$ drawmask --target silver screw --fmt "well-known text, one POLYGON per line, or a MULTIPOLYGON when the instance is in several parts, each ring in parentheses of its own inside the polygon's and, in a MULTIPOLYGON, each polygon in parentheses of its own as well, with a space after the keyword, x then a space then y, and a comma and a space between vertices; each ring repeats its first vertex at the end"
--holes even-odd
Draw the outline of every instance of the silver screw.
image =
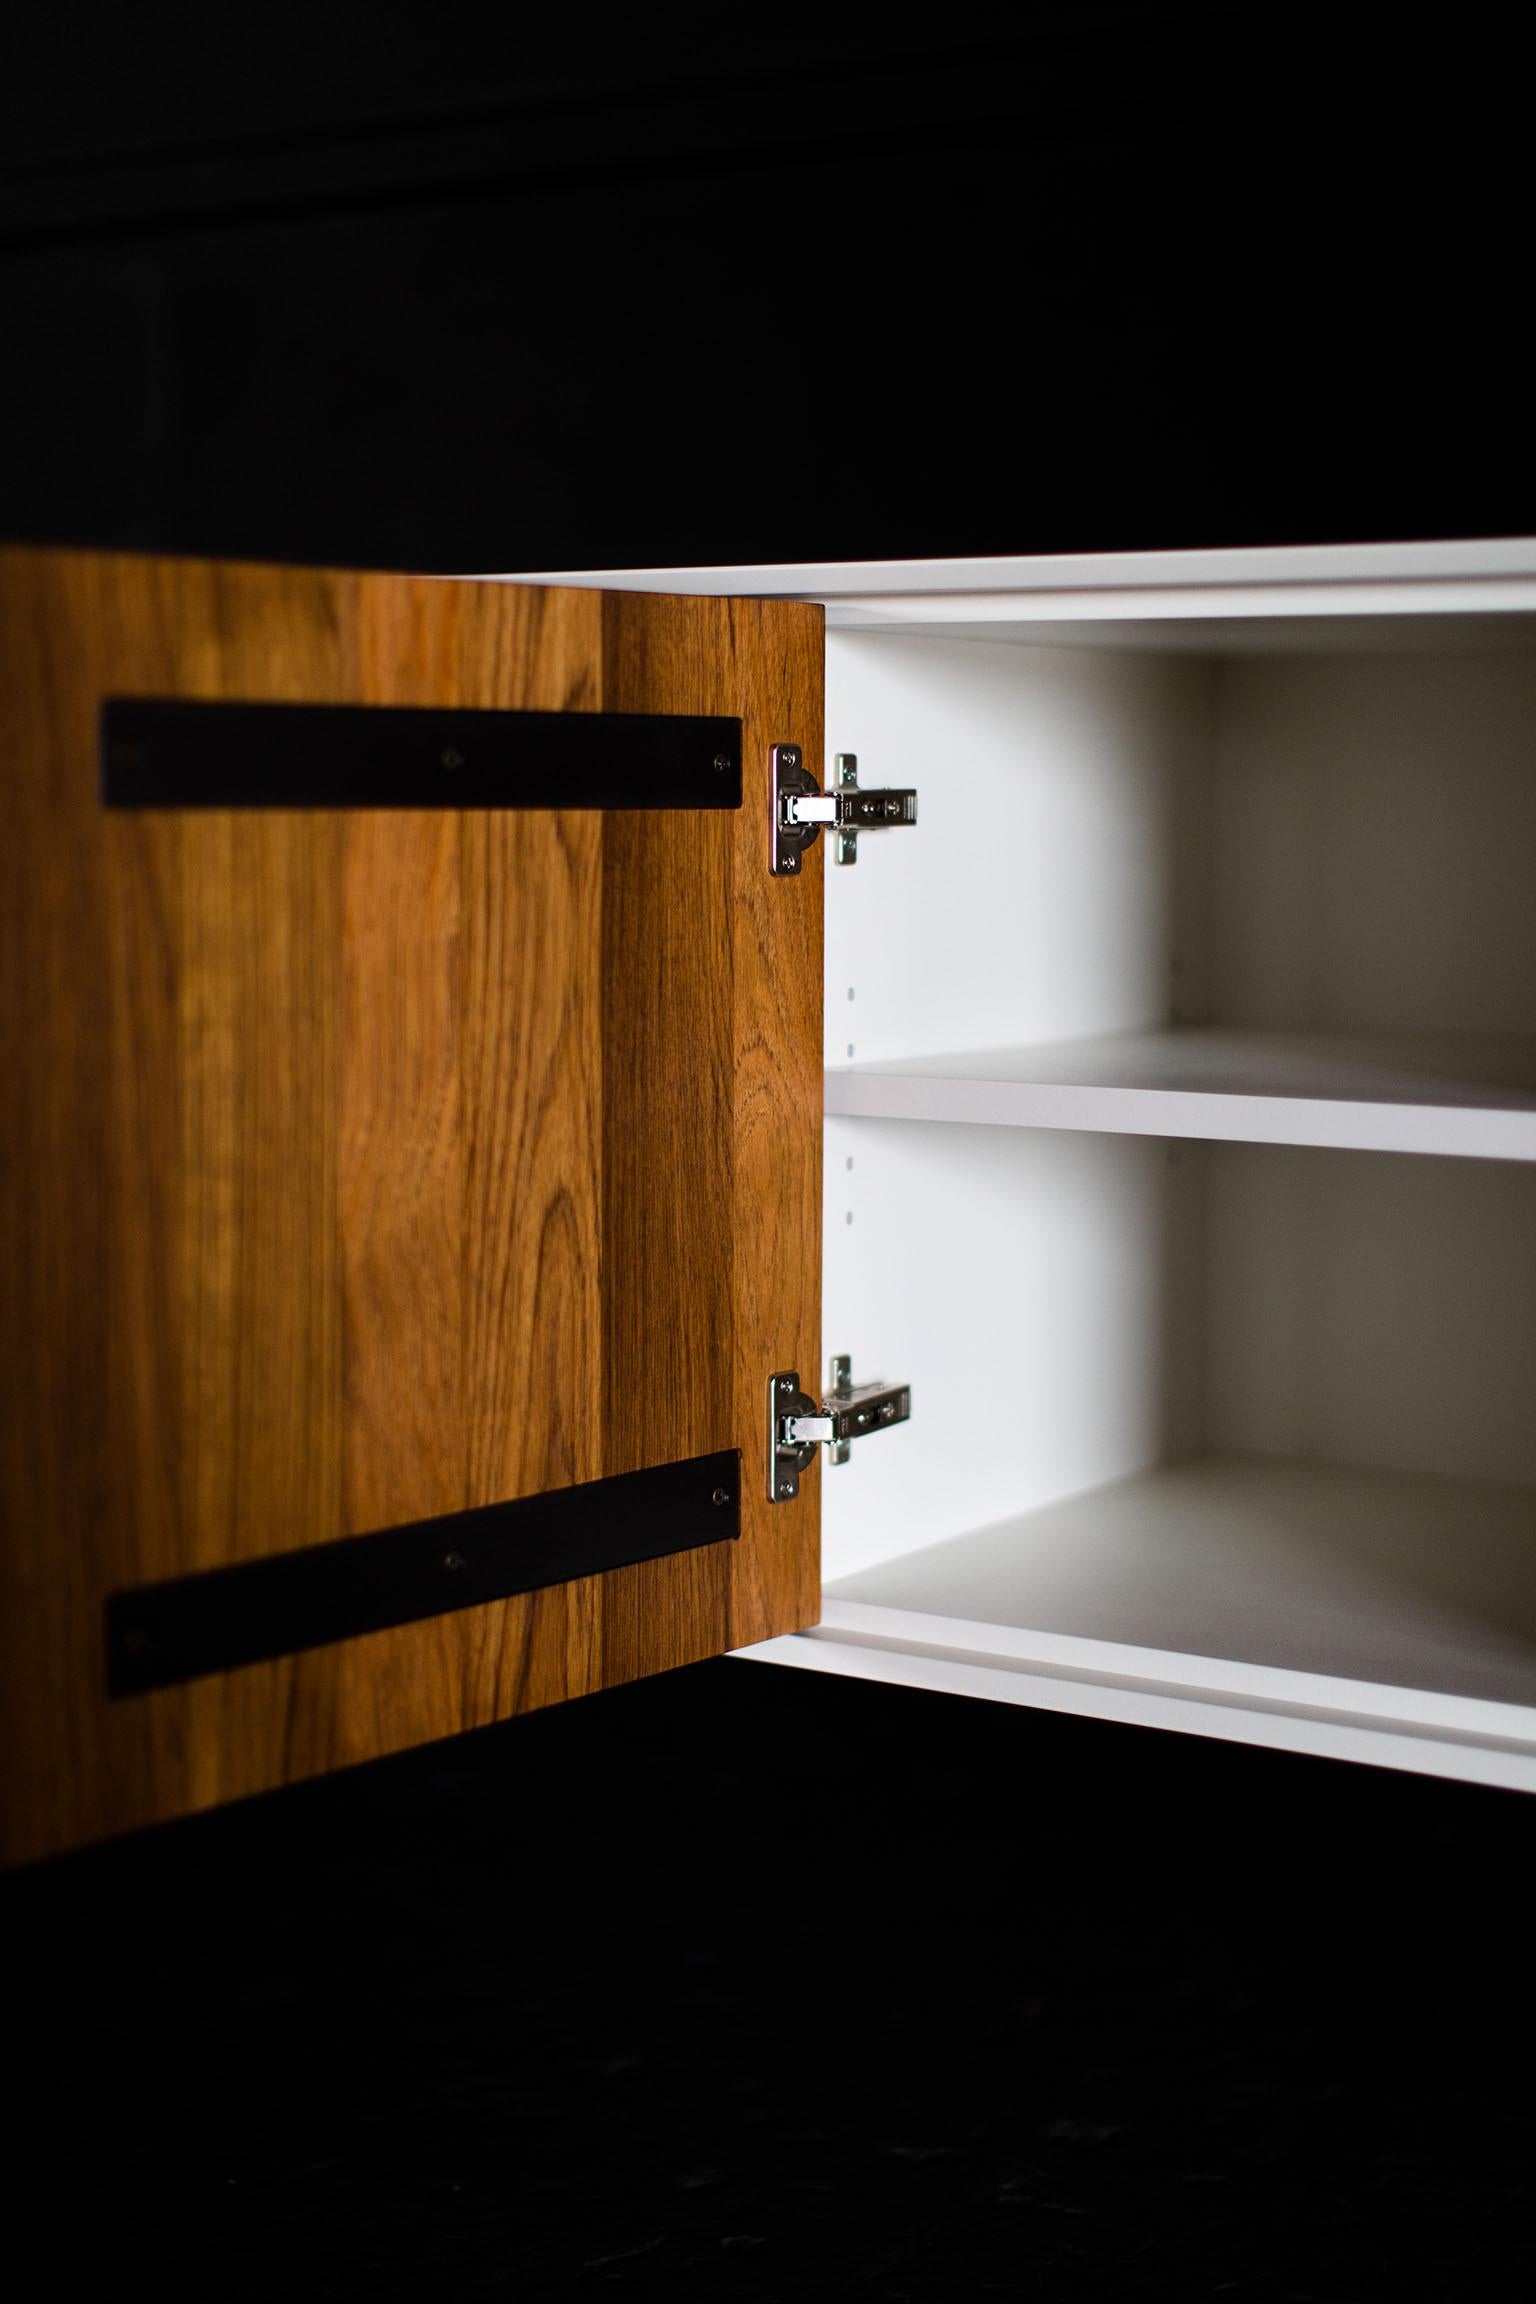
POLYGON ((724 1487, 718 1487, 713 1491, 712 1502, 717 1507, 722 1507, 730 1501, 729 1493, 724 1487))
POLYGON ((731 756, 725 753, 719 753, 714 756, 713 763, 714 769, 719 772, 727 772, 732 764, 731 756))

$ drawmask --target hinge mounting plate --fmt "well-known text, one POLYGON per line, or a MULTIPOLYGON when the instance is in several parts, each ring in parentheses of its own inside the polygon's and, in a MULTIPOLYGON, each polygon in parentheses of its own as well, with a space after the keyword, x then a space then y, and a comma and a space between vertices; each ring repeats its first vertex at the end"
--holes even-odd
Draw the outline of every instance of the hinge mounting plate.
POLYGON ((854 1385, 848 1356, 833 1358, 826 1398, 819 1404, 802 1389, 798 1370, 777 1371, 769 1380, 768 1491, 771 1502, 791 1501, 798 1495, 800 1476, 808 1469, 818 1445, 827 1446, 830 1464, 846 1464, 854 1441, 908 1420, 910 1413, 910 1387, 876 1382, 854 1385))
POLYGON ((918 795, 911 789, 859 789, 856 754, 836 754, 833 790, 822 794, 798 744, 778 744, 771 748, 770 802, 771 814, 771 869, 774 875, 799 874, 802 859, 825 825, 835 832, 835 862, 847 866, 857 861, 857 833, 916 824, 918 795))

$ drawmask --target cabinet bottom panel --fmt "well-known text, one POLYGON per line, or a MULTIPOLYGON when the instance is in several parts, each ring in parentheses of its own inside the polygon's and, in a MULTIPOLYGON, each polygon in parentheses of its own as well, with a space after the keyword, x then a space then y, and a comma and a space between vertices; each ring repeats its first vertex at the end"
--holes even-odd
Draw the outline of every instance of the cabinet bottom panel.
POLYGON ((1255 1457, 1206 1456, 1169 1464, 861 1570, 828 1585, 817 1631, 752 1653, 1058 1709, 1536 1790, 1536 1490, 1255 1457))

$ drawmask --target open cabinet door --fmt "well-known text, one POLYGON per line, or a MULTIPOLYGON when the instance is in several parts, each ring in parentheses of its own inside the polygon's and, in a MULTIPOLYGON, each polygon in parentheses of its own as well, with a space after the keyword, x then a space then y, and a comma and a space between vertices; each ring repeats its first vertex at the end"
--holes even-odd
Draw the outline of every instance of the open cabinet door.
POLYGON ((818 1614, 818 1483, 771 1505, 764 1462, 767 1376, 819 1361, 821 856, 797 880, 769 876, 769 747, 791 739, 821 759, 821 610, 793 603, 672 598, 26 550, 0 555, 0 1174, 5 1853, 21 1859, 382 1754, 806 1625, 818 1614))

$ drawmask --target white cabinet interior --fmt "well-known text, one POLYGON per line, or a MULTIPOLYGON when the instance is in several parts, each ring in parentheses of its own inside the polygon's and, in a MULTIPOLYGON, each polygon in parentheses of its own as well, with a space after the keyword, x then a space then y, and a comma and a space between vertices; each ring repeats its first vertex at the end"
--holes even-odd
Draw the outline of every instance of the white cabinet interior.
POLYGON ((1536 816, 1536 619, 1522 614, 1195 618, 1060 625, 1002 621, 828 634, 828 743, 860 752, 872 779, 920 788, 919 836, 874 844, 856 871, 828 873, 825 1326, 829 1346, 913 1384, 913 1422, 824 1477, 824 1626, 774 1652, 1096 1712, 1536 1787, 1536 816))
POLYGON ((857 1373, 911 1384, 912 1421, 823 1472, 823 1624, 754 1652, 777 1660, 1536 1790, 1536 544, 1517 541, 1071 561, 604 574, 645 588, 796 592, 828 602, 828 749, 858 753, 861 781, 919 789, 917 832, 863 842, 855 870, 827 869, 825 1340, 857 1373))

